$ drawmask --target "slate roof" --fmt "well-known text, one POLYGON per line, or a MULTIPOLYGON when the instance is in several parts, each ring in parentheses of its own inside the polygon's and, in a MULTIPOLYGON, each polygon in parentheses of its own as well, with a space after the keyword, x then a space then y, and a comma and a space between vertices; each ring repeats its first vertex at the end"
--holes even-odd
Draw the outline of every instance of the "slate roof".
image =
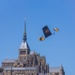
POLYGON ((20 48, 18 49, 29 49, 29 47, 26 41, 24 42, 22 42, 20 48))
POLYGON ((49 72, 58 72, 62 69, 59 67, 50 67, 49 70, 49 72))
POLYGON ((29 67, 25 68, 17 67, 11 67, 13 68, 9 67, 5 67, 7 68, 4 68, 4 70, 36 70, 36 68, 34 67, 29 67))
POLYGON ((5 61, 4 59, 2 63, 13 63, 17 60, 13 59, 5 59, 5 61))

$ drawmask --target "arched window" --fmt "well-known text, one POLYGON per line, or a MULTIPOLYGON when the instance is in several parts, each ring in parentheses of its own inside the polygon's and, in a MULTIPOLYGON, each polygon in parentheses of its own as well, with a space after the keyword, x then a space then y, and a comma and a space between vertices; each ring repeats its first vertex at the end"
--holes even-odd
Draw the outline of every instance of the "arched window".
POLYGON ((30 74, 33 75, 33 73, 30 74))

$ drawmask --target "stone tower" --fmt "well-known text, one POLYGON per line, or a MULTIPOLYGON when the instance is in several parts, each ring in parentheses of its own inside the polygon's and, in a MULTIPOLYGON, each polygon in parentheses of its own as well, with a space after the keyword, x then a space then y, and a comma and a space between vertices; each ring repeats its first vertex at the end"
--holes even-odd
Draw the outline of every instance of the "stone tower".
POLYGON ((21 45, 19 49, 19 59, 22 60, 26 60, 27 57, 30 53, 30 49, 28 44, 27 41, 26 28, 26 22, 25 20, 24 26, 24 30, 23 39, 21 45))

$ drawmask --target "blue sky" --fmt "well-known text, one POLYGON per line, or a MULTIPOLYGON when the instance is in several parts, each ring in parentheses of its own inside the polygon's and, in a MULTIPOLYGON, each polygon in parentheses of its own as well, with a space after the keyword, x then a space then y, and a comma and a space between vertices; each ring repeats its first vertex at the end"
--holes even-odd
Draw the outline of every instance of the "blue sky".
POLYGON ((75 1, 73 0, 0 0, 0 66, 4 59, 10 59, 12 58, 17 59, 18 57, 18 50, 22 41, 24 29, 24 17, 26 17, 27 36, 27 40, 29 45, 32 52, 35 50, 38 54, 39 52, 41 56, 45 56, 46 58, 47 63, 49 63, 50 67, 58 67, 62 65, 63 65, 65 72, 66 75, 73 75, 75 74, 74 69, 75 71, 75 58, 74 60, 75 54, 75 20, 75 1), (51 36, 46 39, 44 39, 46 40, 41 42, 37 39, 42 35, 43 35, 42 29, 45 25, 49 25, 48 26, 52 33, 54 32, 53 29, 53 28, 57 27, 59 28, 59 32, 54 35, 51 36))

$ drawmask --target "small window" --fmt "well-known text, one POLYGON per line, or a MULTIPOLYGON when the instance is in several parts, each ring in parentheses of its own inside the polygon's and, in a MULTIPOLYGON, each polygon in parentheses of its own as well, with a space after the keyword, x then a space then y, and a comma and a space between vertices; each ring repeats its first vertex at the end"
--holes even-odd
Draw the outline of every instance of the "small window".
POLYGON ((17 65, 20 65, 20 63, 17 63, 17 65))
POLYGON ((55 75, 59 75, 59 73, 55 73, 55 75))
POLYGON ((26 51, 20 51, 20 54, 26 54, 26 51))
POLYGON ((8 72, 8 70, 5 71, 8 72))

